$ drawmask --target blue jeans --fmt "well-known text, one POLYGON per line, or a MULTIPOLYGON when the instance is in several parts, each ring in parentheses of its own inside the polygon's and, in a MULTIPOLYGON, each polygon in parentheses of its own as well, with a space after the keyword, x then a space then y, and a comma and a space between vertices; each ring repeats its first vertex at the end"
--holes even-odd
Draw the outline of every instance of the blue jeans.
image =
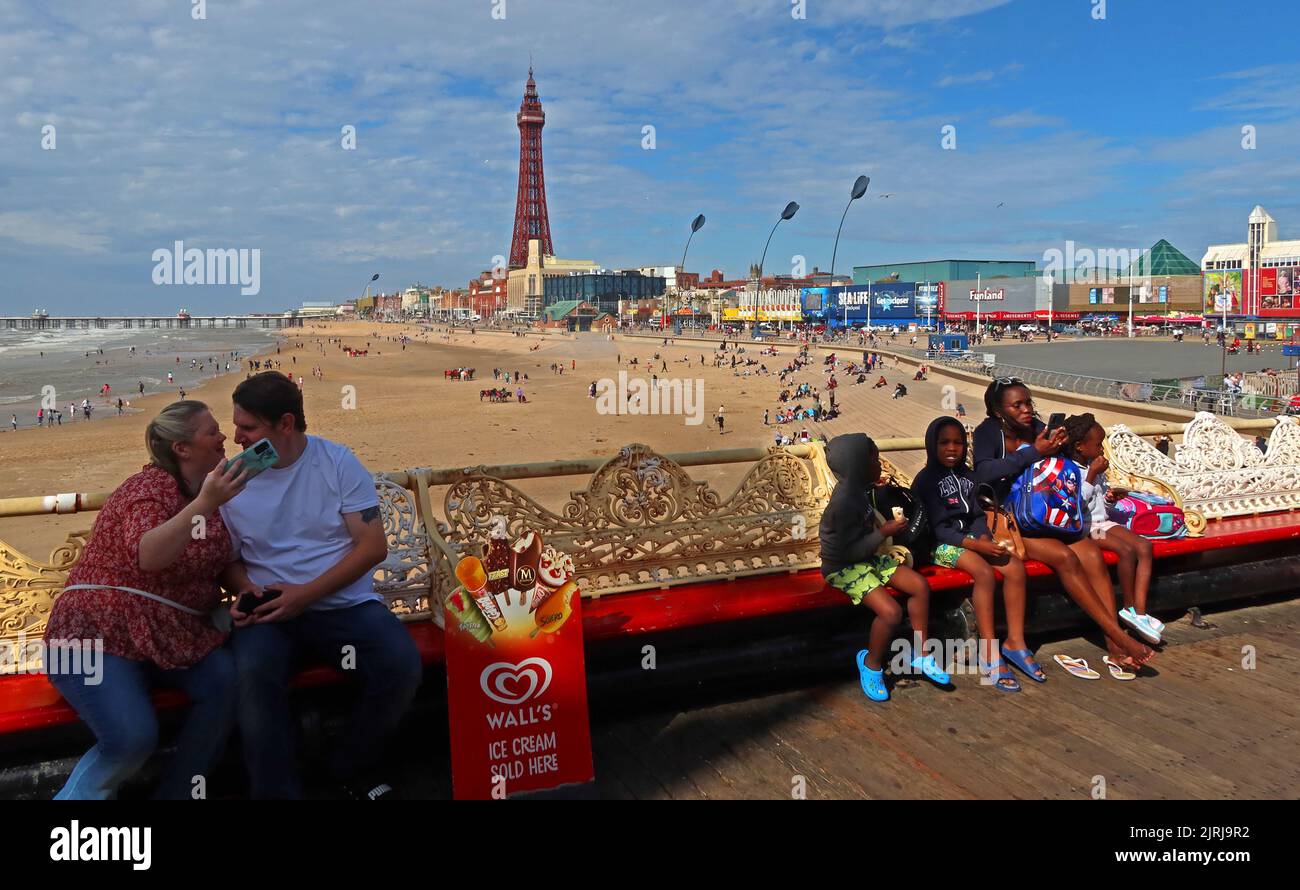
POLYGON ((220 647, 191 668, 164 670, 149 662, 131 660, 107 654, 103 654, 101 683, 89 686, 81 674, 50 674, 50 681, 96 735, 96 744, 80 759, 62 790, 56 796, 56 800, 115 799, 119 786, 140 770, 158 745, 158 723, 149 691, 157 684, 184 691, 192 703, 177 741, 177 749, 153 797, 160 799, 190 799, 194 777, 207 775, 222 753, 236 716, 235 662, 231 651, 220 647))
POLYGON ((335 667, 359 685, 360 694, 343 737, 332 758, 331 770, 338 781, 347 782, 367 777, 381 762, 385 747, 413 699, 423 675, 419 651, 401 623, 382 602, 372 601, 343 609, 308 611, 289 621, 258 624, 236 629, 232 636, 239 694, 238 712, 244 753, 250 777, 250 794, 256 799, 295 799, 302 796, 294 756, 293 722, 288 699, 288 681, 303 657, 335 667))

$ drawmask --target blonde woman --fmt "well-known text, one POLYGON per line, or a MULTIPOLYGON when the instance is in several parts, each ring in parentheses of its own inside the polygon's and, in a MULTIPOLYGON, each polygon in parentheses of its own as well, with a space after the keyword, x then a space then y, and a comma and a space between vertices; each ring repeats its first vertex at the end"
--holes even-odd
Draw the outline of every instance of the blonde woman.
POLYGON ((103 645, 103 660, 81 658, 80 673, 52 673, 49 679, 93 731, 98 741, 79 761, 57 799, 107 799, 115 797, 119 786, 143 766, 157 744, 158 726, 149 692, 156 684, 184 690, 192 704, 172 759, 154 795, 161 798, 190 798, 194 777, 206 775, 221 753, 235 717, 235 670, 224 632, 216 627, 211 616, 223 596, 218 580, 234 560, 231 539, 218 509, 242 489, 247 474, 237 465, 226 471, 225 437, 204 402, 178 401, 165 408, 148 426, 145 437, 150 463, 115 489, 99 513, 90 538, 49 618, 46 644, 103 645))

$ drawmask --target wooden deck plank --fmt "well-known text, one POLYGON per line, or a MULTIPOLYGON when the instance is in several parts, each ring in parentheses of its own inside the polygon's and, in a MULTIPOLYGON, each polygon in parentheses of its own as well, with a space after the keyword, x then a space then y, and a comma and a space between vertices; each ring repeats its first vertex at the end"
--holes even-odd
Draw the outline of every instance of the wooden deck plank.
POLYGON ((1178 782, 1184 789, 1184 796, 1204 796, 1213 797, 1236 796, 1242 789, 1239 779, 1226 777, 1235 765, 1234 753, 1219 741, 1192 727, 1184 725, 1177 711, 1171 708, 1157 709, 1151 705, 1156 696, 1148 689, 1137 689, 1132 696, 1119 700, 1098 681, 1074 681, 1072 691, 1072 704, 1079 709, 1080 718, 1109 722, 1116 719, 1123 719, 1129 748, 1144 746, 1154 751, 1169 752, 1163 769, 1178 777, 1178 782))
MULTIPOLYGON (((673 797, 787 797, 793 775, 805 775, 809 798, 1089 798, 1095 774, 1106 777, 1108 799, 1294 797, 1300 793, 1300 763, 1291 755, 1300 745, 1300 648, 1294 644, 1300 624, 1300 599, 1208 615, 1219 627, 1202 631, 1182 621, 1171 625, 1154 674, 1130 683, 1074 680, 1049 661, 1054 652, 1082 653, 1099 666, 1100 656, 1092 642, 1078 639, 1049 642, 1038 650, 1050 681, 1041 686, 1020 678, 1025 691, 1013 696, 980 685, 977 677, 957 675, 952 690, 936 689, 924 681, 896 683, 889 703, 869 703, 854 679, 622 722, 608 737, 630 752, 615 761, 616 778, 628 787, 645 784, 626 773, 641 763, 673 797), (1256 645, 1259 668, 1240 671, 1240 646, 1256 645)), ((597 745, 606 744, 606 729, 597 732, 597 745)))
MULTIPOLYGON (((1015 796, 1018 789, 1015 775, 1003 770, 992 761, 981 758, 977 746, 962 738, 947 716, 950 709, 949 700, 955 692, 949 690, 927 689, 921 683, 912 688, 895 688, 879 731, 885 738, 884 744, 892 749, 900 749, 921 768, 936 774, 953 792, 953 796, 965 798, 987 798, 1015 796), (930 721, 934 731, 923 734, 905 731, 906 727, 918 719, 930 721), (973 759, 979 764, 977 769, 964 768, 973 759)), ((852 695, 852 690, 843 690, 845 694, 852 695)))

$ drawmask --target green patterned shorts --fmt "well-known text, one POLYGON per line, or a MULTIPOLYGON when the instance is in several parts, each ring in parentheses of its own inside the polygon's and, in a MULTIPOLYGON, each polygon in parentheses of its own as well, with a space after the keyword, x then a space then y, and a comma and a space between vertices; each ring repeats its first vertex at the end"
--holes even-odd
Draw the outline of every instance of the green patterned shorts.
POLYGON ((939 544, 935 549, 933 553, 933 561, 936 565, 947 568, 956 568, 957 562, 966 551, 966 548, 947 544, 939 544))
POLYGON ((828 583, 846 594, 855 605, 860 604, 864 596, 875 589, 886 585, 901 563, 891 557, 876 555, 864 562, 846 567, 826 577, 828 583))

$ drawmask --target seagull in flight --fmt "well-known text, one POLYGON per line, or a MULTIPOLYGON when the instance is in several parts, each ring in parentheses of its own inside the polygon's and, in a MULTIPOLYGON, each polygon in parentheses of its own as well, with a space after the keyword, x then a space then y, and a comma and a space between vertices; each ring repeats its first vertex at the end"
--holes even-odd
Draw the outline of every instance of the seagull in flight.
POLYGON ((998 209, 1004 206, 1005 206, 1005 202, 1000 202, 996 205, 998 209))
POLYGON ((893 193, 885 193, 878 196, 882 199, 893 197, 893 193))

